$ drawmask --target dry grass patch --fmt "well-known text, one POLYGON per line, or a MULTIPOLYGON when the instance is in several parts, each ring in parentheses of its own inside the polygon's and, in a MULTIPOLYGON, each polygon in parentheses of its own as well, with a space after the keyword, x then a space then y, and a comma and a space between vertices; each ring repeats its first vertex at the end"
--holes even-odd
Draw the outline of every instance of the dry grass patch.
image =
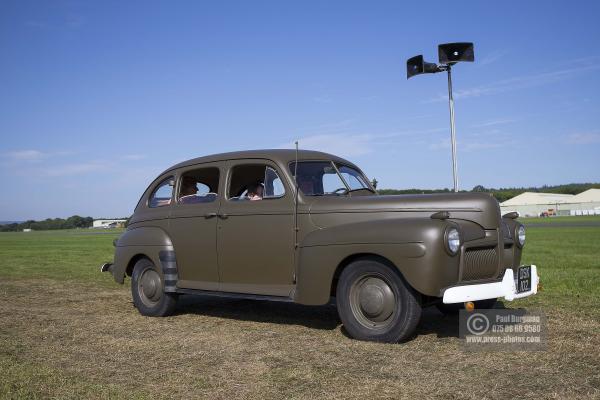
POLYGON ((550 330, 548 352, 468 353, 461 350, 456 320, 442 317, 436 310, 427 310, 419 329, 419 335, 408 343, 396 345, 361 342, 349 339, 344 335, 334 306, 308 307, 293 304, 183 296, 178 315, 167 318, 149 318, 140 316, 132 305, 129 292, 124 289, 107 289, 91 285, 37 279, 33 280, 4 280, 0 285, 0 361, 4 377, 0 397, 119 398, 316 398, 420 398, 425 397, 473 399, 516 397, 525 398, 592 398, 600 396, 599 360, 600 334, 598 315, 579 315, 571 310, 558 308, 546 309, 550 330))

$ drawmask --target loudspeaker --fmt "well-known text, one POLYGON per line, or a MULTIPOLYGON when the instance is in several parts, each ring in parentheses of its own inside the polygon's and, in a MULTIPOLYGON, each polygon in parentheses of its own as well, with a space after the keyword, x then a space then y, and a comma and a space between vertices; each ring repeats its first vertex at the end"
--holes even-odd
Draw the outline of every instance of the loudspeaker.
POLYGON ((462 42, 460 43, 452 43, 442 44, 438 46, 438 52, 439 60, 440 64, 453 64, 457 62, 474 62, 474 52, 473 43, 462 42))
POLYGON ((433 63, 424 62, 422 55, 418 55, 407 60, 407 80, 411 77, 419 74, 441 72, 437 64, 433 63))

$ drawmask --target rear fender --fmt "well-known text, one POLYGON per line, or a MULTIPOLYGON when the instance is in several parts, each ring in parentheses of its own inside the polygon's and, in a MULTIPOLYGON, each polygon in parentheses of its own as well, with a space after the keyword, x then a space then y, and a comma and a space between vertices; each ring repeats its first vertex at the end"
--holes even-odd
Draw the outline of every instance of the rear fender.
POLYGON ((168 235, 162 229, 155 227, 141 227, 126 231, 117 239, 114 260, 114 265, 111 269, 114 278, 117 283, 124 284, 124 279, 127 274, 131 274, 131 269, 137 260, 144 257, 149 259, 163 270, 170 269, 168 272, 172 275, 172 269, 176 267, 173 245, 168 235))

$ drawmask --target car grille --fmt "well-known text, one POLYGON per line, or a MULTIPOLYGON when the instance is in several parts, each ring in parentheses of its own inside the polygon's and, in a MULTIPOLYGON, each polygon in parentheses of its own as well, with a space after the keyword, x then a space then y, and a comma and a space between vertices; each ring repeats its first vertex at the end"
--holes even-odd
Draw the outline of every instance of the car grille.
POLYGON ((503 236, 506 239, 512 239, 511 232, 508 225, 505 221, 501 221, 501 228, 503 236))
POLYGON ((497 274, 499 258, 495 247, 488 248, 480 248, 466 249, 464 253, 462 276, 462 280, 465 281, 491 278, 495 277, 497 274))

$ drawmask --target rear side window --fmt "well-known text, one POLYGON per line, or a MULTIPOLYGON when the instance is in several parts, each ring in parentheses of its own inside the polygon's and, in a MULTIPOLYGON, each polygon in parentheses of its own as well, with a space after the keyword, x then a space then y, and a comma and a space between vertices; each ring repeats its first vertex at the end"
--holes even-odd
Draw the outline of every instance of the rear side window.
POLYGON ((151 208, 161 207, 170 205, 172 197, 173 191, 174 181, 173 177, 169 177, 161 182, 154 190, 151 195, 149 199, 148 206, 151 208))
POLYGON ((182 176, 179 187, 178 202, 181 204, 186 204, 209 203, 213 202, 217 199, 219 182, 219 169, 214 167, 207 168, 203 168, 187 172, 182 176))
POLYGON ((275 169, 265 164, 248 164, 246 165, 238 165, 233 167, 229 187, 228 198, 235 201, 240 200, 259 200, 283 197, 285 194, 285 189, 282 181, 279 175, 275 169))

